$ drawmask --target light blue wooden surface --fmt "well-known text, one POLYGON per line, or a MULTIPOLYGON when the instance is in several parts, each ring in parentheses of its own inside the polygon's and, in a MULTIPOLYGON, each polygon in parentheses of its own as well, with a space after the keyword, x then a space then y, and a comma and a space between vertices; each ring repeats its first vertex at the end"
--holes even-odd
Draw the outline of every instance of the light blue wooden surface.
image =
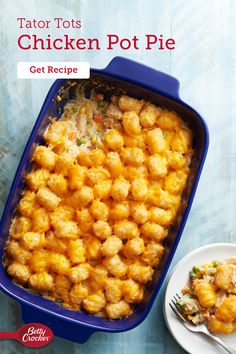
MULTIPOLYGON (((232 0, 178 0, 174 1, 148 0, 85 0, 81 1, 47 0, 17 0, 0 0, 0 23, 1 29, 0 50, 0 212, 2 211, 16 167, 27 139, 52 81, 48 80, 16 80, 16 61, 67 61, 88 60, 93 67, 104 67, 116 54, 129 57, 177 77, 181 84, 181 97, 203 115, 208 124, 210 132, 210 147, 207 160, 189 218, 171 268, 188 252, 204 244, 215 242, 236 242, 236 87, 236 53, 235 44, 236 22, 236 2, 232 0), (120 50, 91 52, 22 52, 17 47, 16 38, 21 33, 16 24, 16 17, 21 17, 49 19, 54 17, 75 18, 82 19, 83 25, 81 30, 71 30, 70 35, 89 37, 102 37, 109 33, 117 33, 124 36, 133 35, 142 36, 147 33, 170 35, 176 39, 176 49, 171 52, 149 51, 132 51, 121 52, 120 50)), ((165 283, 148 318, 137 328, 124 334, 96 334, 84 345, 75 344, 57 337, 48 348, 37 351, 46 354, 62 354, 66 353, 87 354, 129 353, 144 354, 179 354, 184 352, 170 335, 163 319, 162 306, 165 283)), ((0 294, 0 332, 19 328, 21 323, 18 305, 5 295, 0 294)), ((20 353, 33 354, 37 352, 27 349, 12 341, 0 341, 0 354, 20 353)), ((44 31, 33 30, 39 34, 44 31)), ((54 34, 64 32, 57 30, 54 34)))

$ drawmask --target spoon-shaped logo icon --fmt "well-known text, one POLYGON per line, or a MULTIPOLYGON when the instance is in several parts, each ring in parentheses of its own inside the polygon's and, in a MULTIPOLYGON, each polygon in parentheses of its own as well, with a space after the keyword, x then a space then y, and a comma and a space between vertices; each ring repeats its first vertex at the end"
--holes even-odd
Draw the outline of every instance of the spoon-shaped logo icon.
POLYGON ((33 348, 39 348, 47 345, 52 341, 54 336, 52 330, 48 327, 45 325, 38 323, 31 323, 23 326, 21 328, 14 332, 0 332, 0 339, 14 339, 18 341, 25 346, 33 348))

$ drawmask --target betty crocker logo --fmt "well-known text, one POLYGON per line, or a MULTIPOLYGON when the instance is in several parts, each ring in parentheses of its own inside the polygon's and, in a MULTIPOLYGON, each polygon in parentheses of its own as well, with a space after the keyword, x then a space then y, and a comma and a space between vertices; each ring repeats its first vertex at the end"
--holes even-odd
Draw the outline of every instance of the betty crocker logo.
POLYGON ((42 324, 38 323, 31 323, 23 326, 18 330, 14 332, 0 332, 0 339, 14 339, 18 341, 25 346, 33 348, 39 348, 47 345, 52 341, 54 336, 52 330, 48 327, 42 324))

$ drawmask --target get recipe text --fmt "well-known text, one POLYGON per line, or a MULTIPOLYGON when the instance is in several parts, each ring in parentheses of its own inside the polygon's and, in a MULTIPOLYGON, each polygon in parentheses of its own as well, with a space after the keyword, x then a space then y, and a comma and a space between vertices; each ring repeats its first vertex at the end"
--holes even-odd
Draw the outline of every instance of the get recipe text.
POLYGON ((73 73, 75 74, 78 73, 79 69, 80 68, 67 66, 66 65, 63 67, 58 67, 50 65, 46 66, 42 66, 38 67, 34 65, 31 65, 29 69, 30 73, 34 73, 32 74, 39 73, 59 73, 68 75, 68 76, 73 73))

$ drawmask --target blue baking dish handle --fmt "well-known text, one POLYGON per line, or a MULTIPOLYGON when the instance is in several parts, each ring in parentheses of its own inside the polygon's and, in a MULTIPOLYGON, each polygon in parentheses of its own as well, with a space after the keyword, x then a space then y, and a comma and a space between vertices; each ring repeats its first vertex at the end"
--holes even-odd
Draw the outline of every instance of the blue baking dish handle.
POLYGON ((155 89, 176 99, 179 99, 179 88, 180 84, 177 79, 169 75, 151 68, 145 65, 139 63, 135 61, 118 56, 113 59, 103 71, 107 74, 119 77, 127 81, 131 81, 135 83, 144 83, 151 88, 155 89))
POLYGON ((72 320, 68 321, 68 318, 60 316, 56 319, 52 316, 50 312, 45 312, 40 309, 38 309, 22 302, 20 302, 21 312, 21 316, 24 323, 41 323, 49 327, 56 336, 60 337, 76 342, 81 343, 85 343, 94 332, 98 332, 100 330, 86 326, 85 324, 81 325, 77 322, 72 320))

